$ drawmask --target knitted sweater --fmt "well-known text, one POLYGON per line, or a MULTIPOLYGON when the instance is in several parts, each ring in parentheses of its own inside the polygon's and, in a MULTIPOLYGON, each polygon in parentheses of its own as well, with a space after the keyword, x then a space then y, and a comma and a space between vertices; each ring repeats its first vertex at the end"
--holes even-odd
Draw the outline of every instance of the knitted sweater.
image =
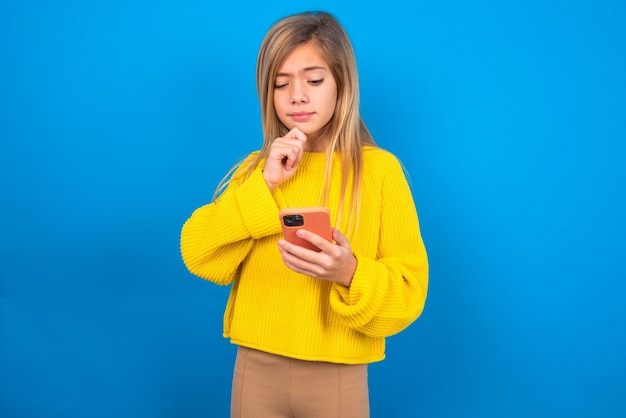
MULTIPOLYGON (((349 237, 351 248, 357 260, 357 266, 350 287, 293 272, 283 264, 277 245, 281 232, 278 210, 285 207, 303 207, 319 205, 320 192, 323 186, 325 165, 325 153, 305 153, 295 175, 271 192, 267 187, 262 174, 262 164, 246 179, 242 181, 241 168, 234 175, 229 186, 217 200, 196 210, 182 227, 181 250, 184 263, 193 274, 220 285, 232 285, 224 316, 224 336, 235 344, 297 359, 352 364, 359 364, 379 361, 384 358, 385 338, 403 330, 421 314, 425 303, 428 281, 428 264, 414 203, 400 163, 391 153, 378 148, 365 146, 360 218, 356 232, 349 237)), ((341 179, 340 170, 333 170, 329 207, 332 219, 337 214, 341 179)), ((346 224, 349 210, 344 210, 342 225, 346 224)), ((340 165, 337 153, 333 164, 340 165)))

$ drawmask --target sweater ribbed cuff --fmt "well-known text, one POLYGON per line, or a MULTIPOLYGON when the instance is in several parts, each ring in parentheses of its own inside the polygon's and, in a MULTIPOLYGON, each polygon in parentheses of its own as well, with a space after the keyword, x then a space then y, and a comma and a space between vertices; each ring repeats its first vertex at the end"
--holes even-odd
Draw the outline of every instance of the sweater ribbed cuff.
POLYGON ((349 325, 354 328, 360 327, 368 323, 376 314, 379 308, 383 303, 388 286, 386 271, 382 271, 375 261, 365 258, 361 258, 357 255, 358 262, 350 288, 344 286, 339 284, 334 284, 330 300, 331 306, 335 312, 346 320, 349 325))
POLYGON ((235 196, 242 219, 251 236, 256 239, 266 236, 279 233, 280 229, 278 207, 273 194, 269 189, 262 175, 262 171, 257 168, 243 184, 235 190, 235 196))

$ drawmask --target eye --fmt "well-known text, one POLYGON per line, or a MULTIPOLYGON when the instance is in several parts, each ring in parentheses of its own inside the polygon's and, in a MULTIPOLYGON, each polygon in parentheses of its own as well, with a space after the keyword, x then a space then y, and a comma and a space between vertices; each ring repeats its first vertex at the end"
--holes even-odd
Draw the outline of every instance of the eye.
POLYGON ((285 83, 281 84, 275 83, 274 88, 275 89, 284 89, 288 84, 289 83, 285 83))
POLYGON ((324 80, 323 77, 322 79, 312 80, 309 81, 310 84, 315 86, 318 85, 322 84, 324 80))

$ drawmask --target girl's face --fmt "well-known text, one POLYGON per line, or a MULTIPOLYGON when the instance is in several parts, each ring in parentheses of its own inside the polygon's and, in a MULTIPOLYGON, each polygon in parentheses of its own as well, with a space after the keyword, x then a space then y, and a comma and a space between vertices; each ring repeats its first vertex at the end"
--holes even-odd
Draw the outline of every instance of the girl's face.
POLYGON ((285 59, 280 66, 275 81, 273 96, 275 110, 280 121, 290 130, 296 126, 307 135, 307 150, 320 151, 324 150, 324 143, 319 141, 320 132, 331 119, 335 110, 337 99, 337 87, 336 82, 322 53, 315 43, 310 42, 296 47, 285 59))

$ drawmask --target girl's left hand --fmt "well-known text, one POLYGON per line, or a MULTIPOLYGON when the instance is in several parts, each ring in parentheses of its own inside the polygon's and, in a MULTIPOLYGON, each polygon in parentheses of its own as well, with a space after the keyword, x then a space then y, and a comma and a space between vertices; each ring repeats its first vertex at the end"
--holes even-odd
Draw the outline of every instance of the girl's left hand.
POLYGON ((283 240, 279 240, 278 245, 283 261, 287 267, 296 272, 312 277, 339 283, 349 288, 356 268, 357 261, 351 250, 349 241, 341 232, 333 228, 333 239, 335 243, 330 242, 318 235, 309 231, 301 230, 297 232, 298 236, 308 241, 319 248, 321 252, 310 250, 283 240))

